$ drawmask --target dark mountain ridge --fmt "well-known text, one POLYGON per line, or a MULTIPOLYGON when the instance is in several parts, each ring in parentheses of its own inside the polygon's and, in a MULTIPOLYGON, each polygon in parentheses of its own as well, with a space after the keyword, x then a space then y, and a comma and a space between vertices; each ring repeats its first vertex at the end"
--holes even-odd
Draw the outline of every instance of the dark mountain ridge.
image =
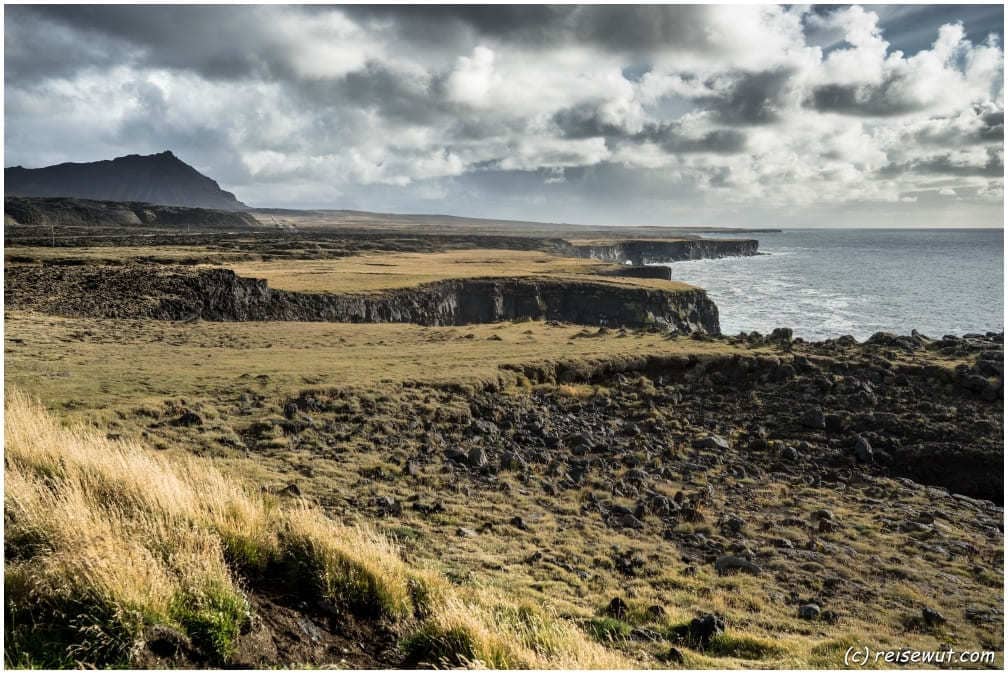
POLYGON ((129 155, 109 160, 85 163, 66 163, 34 169, 17 166, 4 168, 5 196, 51 197, 68 197, 107 201, 138 202, 171 206, 180 206, 237 211, 248 208, 233 193, 222 190, 216 181, 202 174, 169 151, 151 155, 129 155))

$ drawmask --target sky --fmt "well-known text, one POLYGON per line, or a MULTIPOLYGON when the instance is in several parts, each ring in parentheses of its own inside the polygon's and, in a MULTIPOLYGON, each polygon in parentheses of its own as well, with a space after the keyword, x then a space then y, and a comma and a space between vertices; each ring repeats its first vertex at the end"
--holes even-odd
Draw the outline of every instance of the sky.
POLYGON ((634 6, 55 6, 7 5, 4 24, 5 164, 32 167, 170 150, 252 206, 430 213, 590 224, 753 227, 882 226, 1003 227, 1003 5, 634 6))

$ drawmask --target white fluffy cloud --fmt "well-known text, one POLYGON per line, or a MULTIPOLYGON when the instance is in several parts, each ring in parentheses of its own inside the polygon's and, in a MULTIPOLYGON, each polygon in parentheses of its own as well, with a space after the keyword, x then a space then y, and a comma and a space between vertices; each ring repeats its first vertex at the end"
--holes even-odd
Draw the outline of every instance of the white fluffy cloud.
POLYGON ((835 208, 895 203, 926 210, 929 198, 956 199, 990 219, 1003 195, 1003 52, 997 36, 977 35, 955 21, 933 26, 930 46, 905 52, 894 47, 877 13, 858 6, 822 8, 761 6, 719 7, 343 8, 262 7, 110 8, 81 13, 72 8, 9 7, 6 31, 6 164, 40 165, 170 148, 254 204, 427 208, 472 211, 474 193, 490 208, 522 217, 551 219, 549 195, 561 189, 567 200, 582 200, 581 219, 603 217, 596 204, 645 199, 659 207, 654 219, 676 221, 686 208, 725 208, 724 213, 788 213, 811 206, 835 208), (32 44, 61 34, 67 58, 33 54, 32 44))

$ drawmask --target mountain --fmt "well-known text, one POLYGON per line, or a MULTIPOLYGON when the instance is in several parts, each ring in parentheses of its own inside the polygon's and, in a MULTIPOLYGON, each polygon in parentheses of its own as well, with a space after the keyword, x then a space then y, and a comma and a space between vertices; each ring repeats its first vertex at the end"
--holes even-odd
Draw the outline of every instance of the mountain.
POLYGON ((247 208, 233 193, 222 190, 216 181, 202 174, 169 151, 151 155, 130 155, 108 160, 86 163, 65 163, 37 169, 27 169, 20 166, 4 168, 5 196, 68 197, 108 201, 143 202, 162 205, 195 207, 228 210, 243 210, 247 208))

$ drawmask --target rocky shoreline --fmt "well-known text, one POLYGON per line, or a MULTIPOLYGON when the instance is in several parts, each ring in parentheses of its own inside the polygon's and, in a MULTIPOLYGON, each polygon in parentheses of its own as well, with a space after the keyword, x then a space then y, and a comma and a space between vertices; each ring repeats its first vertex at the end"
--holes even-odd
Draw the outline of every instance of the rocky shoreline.
POLYGON ((628 240, 587 244, 571 244, 568 249, 568 253, 575 257, 588 258, 603 261, 639 266, 676 261, 758 255, 759 242, 754 239, 708 239, 696 238, 679 240, 628 240))

